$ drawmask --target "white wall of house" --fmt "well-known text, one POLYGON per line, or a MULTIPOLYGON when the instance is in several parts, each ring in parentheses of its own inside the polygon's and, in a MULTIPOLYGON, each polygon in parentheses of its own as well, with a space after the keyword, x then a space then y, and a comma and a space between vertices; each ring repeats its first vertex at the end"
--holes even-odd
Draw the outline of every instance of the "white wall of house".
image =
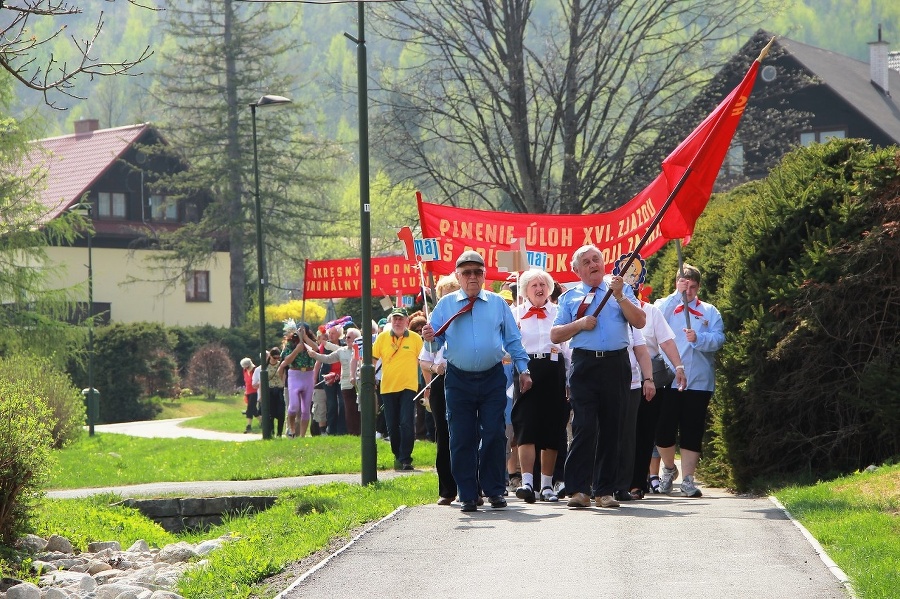
MULTIPOLYGON (((212 325, 222 327, 230 327, 230 288, 229 283, 230 259, 227 252, 216 252, 208 263, 196 269, 209 271, 209 301, 187 301, 184 281, 180 279, 168 288, 163 280, 169 278, 169 274, 160 271, 151 258, 163 252, 147 250, 106 249, 94 247, 92 251, 93 271, 93 298, 95 303, 110 303, 110 322, 156 322, 171 326, 212 325)), ((47 253, 51 263, 62 266, 59 278, 52 286, 67 287, 80 286, 87 303, 88 248, 48 247, 47 253)))

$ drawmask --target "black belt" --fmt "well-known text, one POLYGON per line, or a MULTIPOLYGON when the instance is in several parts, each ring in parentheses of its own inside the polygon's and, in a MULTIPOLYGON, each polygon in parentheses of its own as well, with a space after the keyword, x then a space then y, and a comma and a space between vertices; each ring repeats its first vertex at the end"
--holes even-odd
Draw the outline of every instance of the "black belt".
POLYGON ((591 358, 602 358, 616 356, 621 354, 627 352, 627 348, 623 348, 615 350, 611 350, 599 351, 576 348, 577 349, 573 349, 573 354, 591 358))

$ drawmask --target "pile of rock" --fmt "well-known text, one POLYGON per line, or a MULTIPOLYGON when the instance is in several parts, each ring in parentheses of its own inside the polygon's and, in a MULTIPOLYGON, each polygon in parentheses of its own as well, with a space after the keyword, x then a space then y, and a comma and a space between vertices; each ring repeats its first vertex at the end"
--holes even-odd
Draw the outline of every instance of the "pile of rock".
POLYGON ((203 567, 205 560, 195 561, 233 538, 228 535, 193 545, 186 542, 178 542, 159 549, 151 549, 145 541, 139 540, 124 552, 117 541, 91 543, 86 552, 76 552, 68 539, 55 535, 46 540, 33 534, 20 539, 17 545, 20 550, 33 555, 32 570, 40 574, 39 585, 6 578, 0 584, 0 599, 177 599, 182 597, 173 591, 179 577, 190 568, 203 567))

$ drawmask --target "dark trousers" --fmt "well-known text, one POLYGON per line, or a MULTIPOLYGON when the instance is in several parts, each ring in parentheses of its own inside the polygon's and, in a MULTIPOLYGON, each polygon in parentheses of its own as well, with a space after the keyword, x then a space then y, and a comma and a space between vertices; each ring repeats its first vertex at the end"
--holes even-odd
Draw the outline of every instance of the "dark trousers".
POLYGON ((643 400, 642 389, 629 389, 626 401, 622 404, 621 415, 621 422, 619 442, 619 454, 617 464, 615 488, 618 491, 630 491, 635 457, 636 428, 637 418, 640 405, 643 400))
POLYGON ((451 470, 450 447, 450 435, 448 425, 443 374, 436 377, 430 388, 430 402, 435 428, 436 458, 435 466, 438 476, 439 496, 445 498, 455 498, 457 494, 457 486, 451 470))
POLYGON ((391 448, 396 460, 403 464, 412 462, 411 454, 414 446, 415 437, 414 426, 415 404, 413 400, 416 392, 410 389, 406 389, 398 392, 382 393, 382 400, 384 404, 385 419, 390 441, 391 448))
POLYGON ((635 449, 631 484, 631 488, 641 489, 645 492, 649 492, 647 479, 649 470, 649 465, 655 443, 655 434, 661 406, 661 395, 665 389, 659 389, 653 399, 649 402, 642 398, 638 410, 635 440, 635 449))
MULTIPOLYGON (((277 425, 276 433, 279 438, 283 433, 285 417, 285 410, 284 387, 270 387, 269 390, 270 395, 269 416, 270 421, 274 420, 277 425)), ((270 422, 270 427, 272 426, 270 422)))
POLYGON ((470 372, 461 370, 448 363, 445 377, 445 392, 450 443, 451 470, 457 484, 460 501, 475 501, 479 493, 479 485, 486 496, 503 495, 505 491, 506 443, 505 418, 504 413, 506 406, 506 377, 501 363, 483 372, 470 372))
POLYGON ((341 390, 342 395, 347 433, 351 435, 360 436, 361 432, 360 417, 360 411, 357 402, 357 394, 355 386, 350 388, 341 390))
POLYGON ((343 405, 343 401, 340 397, 340 388, 338 383, 333 384, 325 384, 327 421, 327 431, 329 435, 340 435, 347 434, 347 430, 343 405))
POLYGON ((621 351, 601 357, 593 357, 593 353, 574 350, 573 355, 573 371, 570 378, 571 403, 573 411, 573 438, 565 464, 565 482, 567 494, 581 493, 590 494, 593 480, 594 484, 593 492, 595 496, 611 495, 615 490, 621 405, 625 402, 631 379, 630 364, 627 351, 621 351), (596 464, 597 476, 592 476, 596 464))

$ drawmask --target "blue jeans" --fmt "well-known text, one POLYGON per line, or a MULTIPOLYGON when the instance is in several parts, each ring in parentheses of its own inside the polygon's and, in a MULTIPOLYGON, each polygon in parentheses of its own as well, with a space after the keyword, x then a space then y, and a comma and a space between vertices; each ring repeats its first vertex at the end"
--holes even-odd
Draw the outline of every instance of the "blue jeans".
POLYGON ((414 390, 406 389, 398 392, 382 393, 387 431, 390 439, 391 448, 396 460, 403 464, 412 463, 411 454, 414 446, 415 436, 414 420, 415 416, 415 404, 413 400, 416 394, 414 390))
POLYGON ((507 442, 505 433, 506 377, 501 363, 483 372, 469 372, 461 370, 448 363, 445 381, 445 392, 450 439, 451 471, 457 483, 460 501, 475 501, 480 489, 488 496, 503 495, 505 491, 505 451, 507 442))
POLYGON ((347 430, 344 412, 343 402, 339 383, 329 384, 324 385, 326 397, 327 431, 329 435, 343 435, 347 434, 347 430))

